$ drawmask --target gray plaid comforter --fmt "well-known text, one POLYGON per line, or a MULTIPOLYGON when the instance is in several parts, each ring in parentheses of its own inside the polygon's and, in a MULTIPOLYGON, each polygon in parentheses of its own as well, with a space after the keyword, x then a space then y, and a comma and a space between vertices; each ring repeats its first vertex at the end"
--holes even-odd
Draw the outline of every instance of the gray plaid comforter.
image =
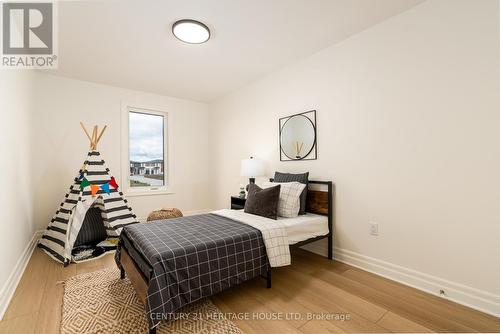
MULTIPOLYGON (((162 320, 167 320, 181 307, 217 293, 267 272, 268 262, 265 247, 260 230, 228 218, 213 214, 203 214, 149 223, 126 226, 122 231, 151 264, 153 270, 148 289, 146 310, 150 328, 154 327, 162 320)), ((119 263, 119 251, 116 257, 119 263)))

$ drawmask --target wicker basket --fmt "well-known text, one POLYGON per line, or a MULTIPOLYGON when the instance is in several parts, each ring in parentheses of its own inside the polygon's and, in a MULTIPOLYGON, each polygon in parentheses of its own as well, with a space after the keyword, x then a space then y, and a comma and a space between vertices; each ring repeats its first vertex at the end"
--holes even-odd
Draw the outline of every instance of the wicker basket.
POLYGON ((163 209, 153 211, 149 214, 147 218, 147 222, 157 220, 161 220, 174 218, 181 217, 183 216, 182 212, 179 209, 175 208, 161 208, 163 209))

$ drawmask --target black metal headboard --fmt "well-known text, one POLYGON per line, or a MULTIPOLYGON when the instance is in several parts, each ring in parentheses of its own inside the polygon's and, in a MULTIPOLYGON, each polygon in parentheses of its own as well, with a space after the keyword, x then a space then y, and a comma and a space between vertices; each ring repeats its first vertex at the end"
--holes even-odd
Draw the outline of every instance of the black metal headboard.
MULTIPOLYGON (((310 180, 308 185, 320 185, 328 187, 326 191, 322 190, 308 189, 306 212, 307 212, 328 216, 328 225, 329 233, 326 235, 313 238, 294 244, 293 247, 298 247, 321 239, 328 238, 328 258, 333 260, 333 235, 334 201, 334 190, 332 181, 320 181, 310 180)), ((273 177, 269 181, 274 182, 273 177)))

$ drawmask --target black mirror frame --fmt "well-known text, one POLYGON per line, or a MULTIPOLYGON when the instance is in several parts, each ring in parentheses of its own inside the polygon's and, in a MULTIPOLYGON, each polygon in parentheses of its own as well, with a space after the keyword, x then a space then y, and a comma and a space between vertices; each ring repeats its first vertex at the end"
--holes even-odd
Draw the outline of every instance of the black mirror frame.
POLYGON ((317 134, 316 113, 316 109, 280 118, 278 123, 279 129, 279 135, 280 161, 294 161, 313 160, 317 160, 317 134), (281 142, 282 132, 284 126, 288 120, 297 116, 301 116, 307 118, 311 123, 313 127, 314 131, 314 140, 313 144, 311 148, 307 154, 300 158, 290 158, 283 150, 281 142), (309 117, 308 114, 312 114, 309 117), (312 155, 312 157, 308 156, 312 155))

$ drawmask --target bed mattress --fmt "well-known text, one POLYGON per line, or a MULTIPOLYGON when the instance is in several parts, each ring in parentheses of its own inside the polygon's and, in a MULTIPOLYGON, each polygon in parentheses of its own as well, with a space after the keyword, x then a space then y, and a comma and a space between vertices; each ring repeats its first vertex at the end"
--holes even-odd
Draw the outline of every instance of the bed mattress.
POLYGON ((305 240, 316 237, 326 235, 329 233, 328 222, 328 218, 327 216, 310 213, 306 213, 305 215, 300 215, 296 217, 292 218, 286 218, 278 217, 278 221, 282 222, 285 225, 288 237, 289 244, 292 245, 305 240))

